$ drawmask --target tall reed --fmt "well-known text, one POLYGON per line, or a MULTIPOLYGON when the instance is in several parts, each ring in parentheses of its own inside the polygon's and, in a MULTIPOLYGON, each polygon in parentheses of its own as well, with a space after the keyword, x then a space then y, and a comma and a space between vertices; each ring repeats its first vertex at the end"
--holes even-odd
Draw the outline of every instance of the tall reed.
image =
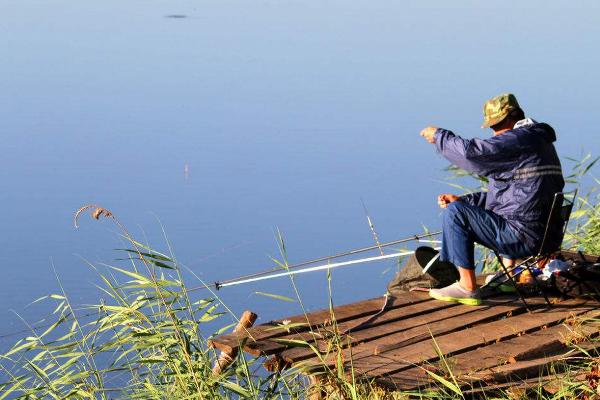
POLYGON ((58 399, 72 398, 205 399, 238 398, 260 399, 296 398, 301 388, 297 376, 277 374, 266 376, 254 373, 256 359, 246 359, 242 353, 235 367, 215 376, 211 371, 217 356, 206 342, 212 335, 204 330, 207 323, 223 315, 221 302, 216 297, 195 299, 191 297, 182 278, 180 267, 172 257, 154 250, 135 240, 110 211, 96 206, 85 206, 76 212, 76 222, 81 213, 91 209, 93 218, 110 217, 120 228, 132 247, 124 251, 127 266, 110 266, 105 273, 92 264, 102 284, 97 286, 106 297, 98 304, 76 309, 63 290, 39 300, 54 302, 53 322, 42 329, 32 328, 29 335, 21 339, 7 352, 1 356, 0 370, 7 379, 0 384, 0 398, 51 398, 58 399))

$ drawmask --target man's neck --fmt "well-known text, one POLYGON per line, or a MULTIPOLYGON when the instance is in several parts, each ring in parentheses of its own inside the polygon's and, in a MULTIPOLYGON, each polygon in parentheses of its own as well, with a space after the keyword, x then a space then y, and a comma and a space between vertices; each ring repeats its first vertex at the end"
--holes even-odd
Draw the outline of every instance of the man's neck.
POLYGON ((493 136, 497 136, 502 134, 513 129, 514 128, 508 128, 508 127, 503 129, 495 131, 494 130, 493 136))
POLYGON ((518 121, 513 121, 507 122, 504 126, 497 130, 494 130, 493 136, 497 136, 502 134, 508 131, 521 127, 531 125, 537 123, 536 121, 530 118, 525 118, 518 121))

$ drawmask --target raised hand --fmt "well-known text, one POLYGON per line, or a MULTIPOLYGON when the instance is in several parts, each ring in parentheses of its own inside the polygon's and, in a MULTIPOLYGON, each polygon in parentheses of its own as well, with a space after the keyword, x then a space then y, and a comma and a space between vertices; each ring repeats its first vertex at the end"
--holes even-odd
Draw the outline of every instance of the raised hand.
POLYGON ((435 132, 437 131, 437 127, 433 126, 429 126, 421 130, 420 135, 421 136, 425 138, 429 143, 435 143, 435 132))

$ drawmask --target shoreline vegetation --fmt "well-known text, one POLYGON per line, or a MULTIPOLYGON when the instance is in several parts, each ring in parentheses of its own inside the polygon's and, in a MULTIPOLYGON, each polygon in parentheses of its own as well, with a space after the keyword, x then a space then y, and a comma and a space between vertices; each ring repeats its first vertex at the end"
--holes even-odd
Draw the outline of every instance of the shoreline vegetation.
MULTIPOLYGON (((207 344, 212 337, 230 331, 239 320, 212 290, 210 297, 202 298, 190 294, 190 286, 183 280, 181 267, 169 250, 164 253, 152 249, 134 239, 111 211, 96 205, 81 207, 75 214, 75 224, 88 211, 94 219, 109 218, 119 227, 130 248, 122 251, 126 256, 122 266, 111 266, 101 269, 89 263, 98 274, 99 281, 97 286, 104 296, 96 305, 80 306, 71 302, 59 282, 59 290, 36 301, 50 302, 54 308, 49 325, 33 327, 23 323, 30 329, 4 354, 0 355, 0 399, 111 399, 116 398, 151 399, 307 399, 315 388, 299 370, 291 369, 266 374, 260 371, 263 359, 238 353, 233 364, 216 374, 212 371, 219 354, 207 344), (236 321, 207 336, 205 325, 227 314, 236 321)), ((319 380, 325 386, 329 399, 468 398, 468 389, 461 386, 447 364, 445 376, 434 374, 436 385, 429 390, 418 393, 389 392, 344 370, 341 358, 335 368, 326 368, 319 380)), ((588 155, 581 160, 568 159, 575 165, 567 179, 570 185, 579 186, 584 177, 593 180, 592 188, 578 197, 563 248, 580 250, 592 254, 600 254, 600 229, 599 180, 589 174, 597 160, 588 155)), ((599 399, 600 359, 591 356, 582 358, 575 364, 556 366, 564 372, 551 383, 541 381, 527 391, 501 390, 494 393, 483 393, 482 398, 599 399)), ((341 353, 344 338, 338 335, 331 338, 331 351, 341 353)), ((280 266, 284 271, 287 266, 284 240, 280 234, 278 240, 281 256, 280 266)), ((299 306, 304 310, 301 295, 291 278, 299 306)), ((488 270, 494 268, 483 260, 488 255, 482 251, 482 261, 488 270)), ((452 171, 454 177, 464 176, 458 171, 452 171)), ((276 298, 281 296, 264 294, 276 298)))

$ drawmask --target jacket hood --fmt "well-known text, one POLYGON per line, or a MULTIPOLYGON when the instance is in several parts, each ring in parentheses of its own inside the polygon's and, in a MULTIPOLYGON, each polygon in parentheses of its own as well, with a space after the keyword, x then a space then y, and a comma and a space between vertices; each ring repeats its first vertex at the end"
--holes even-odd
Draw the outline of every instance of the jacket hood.
POLYGON ((543 137, 547 142, 552 143, 556 141, 556 134, 554 130, 551 126, 546 123, 539 123, 535 121, 531 120, 523 120, 516 125, 516 129, 522 130, 526 132, 530 132, 543 137))
POLYGON ((539 123, 532 126, 532 130, 533 130, 538 134, 542 136, 547 142, 551 143, 555 142, 557 138, 556 135, 555 130, 549 125, 545 123, 539 123))

